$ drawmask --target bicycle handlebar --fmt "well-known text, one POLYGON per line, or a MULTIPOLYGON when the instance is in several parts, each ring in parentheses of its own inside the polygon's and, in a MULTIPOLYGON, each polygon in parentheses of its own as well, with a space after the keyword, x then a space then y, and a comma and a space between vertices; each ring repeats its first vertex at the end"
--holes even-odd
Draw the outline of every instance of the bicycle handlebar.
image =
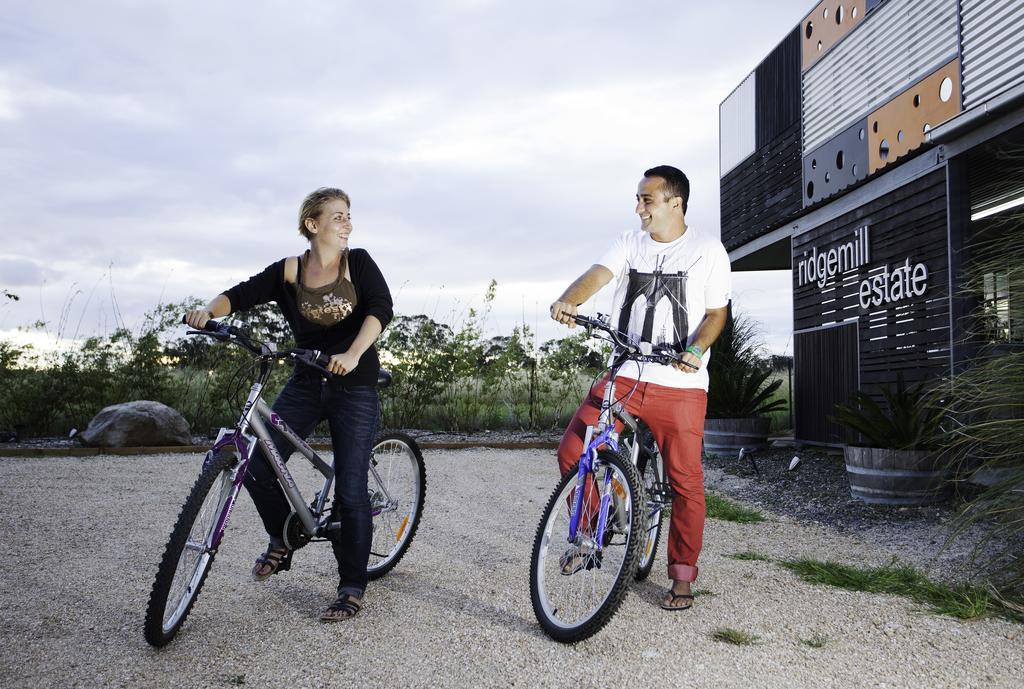
POLYGON ((616 347, 623 352, 624 358, 642 363, 653 363, 665 365, 671 365, 682 361, 682 356, 672 345, 643 343, 634 342, 627 334, 611 328, 603 319, 576 314, 572 316, 577 324, 585 327, 589 333, 596 329, 607 333, 616 347))
MULTIPOLYGON (((191 329, 187 334, 194 335, 206 335, 222 341, 233 343, 243 347, 259 357, 269 360, 274 359, 287 359, 315 369, 328 376, 335 376, 326 367, 330 360, 328 355, 318 350, 298 348, 293 348, 280 351, 273 351, 268 345, 253 340, 242 329, 224 322, 211 319, 206 322, 202 330, 191 329)), ((182 317, 182 323, 187 324, 186 317, 182 317)))

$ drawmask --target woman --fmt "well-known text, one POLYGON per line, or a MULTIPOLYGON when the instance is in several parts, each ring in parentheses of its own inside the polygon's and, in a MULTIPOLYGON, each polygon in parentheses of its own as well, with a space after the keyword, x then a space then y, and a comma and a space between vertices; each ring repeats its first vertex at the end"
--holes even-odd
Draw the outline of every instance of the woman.
MULTIPOLYGON (((275 401, 272 409, 299 435, 306 438, 322 418, 329 422, 336 466, 334 516, 342 525, 332 542, 340 576, 336 600, 320 616, 325 622, 352 618, 362 607, 372 530, 367 484, 369 456, 379 421, 379 402, 376 387, 380 361, 373 343, 393 316, 390 291, 376 264, 364 249, 348 250, 352 230, 349 195, 337 188, 321 188, 310 194, 301 205, 298 230, 309 242, 309 249, 301 256, 281 259, 258 274, 215 297, 204 308, 187 313, 186 320, 193 328, 202 328, 208 320, 273 301, 277 303, 293 331, 298 347, 320 350, 331 356, 327 368, 336 375, 328 380, 313 369, 298 367, 275 401)), ((291 555, 282 538, 283 527, 290 508, 267 459, 261 451, 253 457, 245 482, 271 539, 266 551, 258 558, 253 569, 254 579, 261 580, 289 568, 291 555)), ((273 430, 275 445, 285 459, 293 447, 273 430)))

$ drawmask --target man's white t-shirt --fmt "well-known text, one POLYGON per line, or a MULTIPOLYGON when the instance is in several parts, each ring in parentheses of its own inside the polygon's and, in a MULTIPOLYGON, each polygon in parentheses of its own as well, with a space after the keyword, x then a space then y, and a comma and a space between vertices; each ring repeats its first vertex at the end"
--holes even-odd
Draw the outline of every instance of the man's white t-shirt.
MULTIPOLYGON (((690 226, 680 238, 668 243, 656 242, 647 232, 636 230, 623 233, 598 262, 612 271, 617 281, 612 312, 611 325, 630 334, 634 341, 677 344, 680 351, 691 343, 707 309, 727 307, 731 292, 731 271, 727 252, 718 238, 699 233, 690 226)), ((684 373, 670 366, 629 362, 619 371, 623 376, 670 387, 708 389, 707 363, 710 359, 710 350, 704 353, 701 369, 693 373, 684 373)))

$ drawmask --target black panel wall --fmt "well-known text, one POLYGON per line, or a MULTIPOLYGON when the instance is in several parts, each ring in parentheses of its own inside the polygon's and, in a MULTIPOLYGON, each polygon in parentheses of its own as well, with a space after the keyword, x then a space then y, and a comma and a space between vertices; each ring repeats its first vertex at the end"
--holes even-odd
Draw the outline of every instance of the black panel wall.
POLYGON ((853 434, 829 419, 830 415, 820 411, 834 409, 835 405, 849 403, 853 395, 858 389, 858 328, 856 322, 804 332, 794 333, 794 387, 795 437, 805 441, 839 444, 853 441, 853 434))
POLYGON ((802 209, 800 93, 800 33, 797 27, 755 70, 755 111, 756 151, 721 179, 721 237, 727 250, 732 250, 774 229, 790 219, 802 209))
MULTIPOLYGON (((794 331, 798 332, 857 318, 859 334, 860 389, 880 399, 877 386, 893 384, 901 374, 907 383, 930 381, 950 375, 949 282, 947 226, 946 171, 943 167, 817 228, 793 237, 793 275, 794 331), (870 227, 870 257, 866 265, 840 273, 820 287, 816 282, 799 286, 800 261, 815 248, 820 253, 849 241, 864 224, 870 227), (922 296, 866 308, 861 306, 859 289, 862 281, 904 263, 908 257, 912 266, 922 262, 927 268, 927 286, 922 296)), ((832 409, 805 409, 796 413, 828 416, 832 409)), ((796 387, 809 384, 796 380, 796 387)), ((822 424, 809 419, 811 426, 822 424)))
POLYGON ((763 148, 785 133, 790 126, 801 118, 801 80, 800 63, 801 55, 800 30, 797 26, 755 70, 755 106, 756 148, 763 148))
POLYGON ((721 236, 726 249, 730 251, 774 229, 791 218, 802 209, 800 140, 801 124, 797 121, 778 137, 762 148, 758 150, 721 180, 721 236))

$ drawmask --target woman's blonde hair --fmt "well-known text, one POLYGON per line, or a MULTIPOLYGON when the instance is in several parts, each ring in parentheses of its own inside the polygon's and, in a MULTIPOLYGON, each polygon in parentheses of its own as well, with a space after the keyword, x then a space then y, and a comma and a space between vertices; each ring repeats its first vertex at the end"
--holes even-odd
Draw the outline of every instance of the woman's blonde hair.
POLYGON ((318 219, 325 204, 334 199, 342 199, 351 209, 351 202, 347 193, 337 188, 321 187, 308 195, 301 204, 298 222, 299 232, 308 240, 313 236, 305 226, 305 222, 307 218, 318 219))

